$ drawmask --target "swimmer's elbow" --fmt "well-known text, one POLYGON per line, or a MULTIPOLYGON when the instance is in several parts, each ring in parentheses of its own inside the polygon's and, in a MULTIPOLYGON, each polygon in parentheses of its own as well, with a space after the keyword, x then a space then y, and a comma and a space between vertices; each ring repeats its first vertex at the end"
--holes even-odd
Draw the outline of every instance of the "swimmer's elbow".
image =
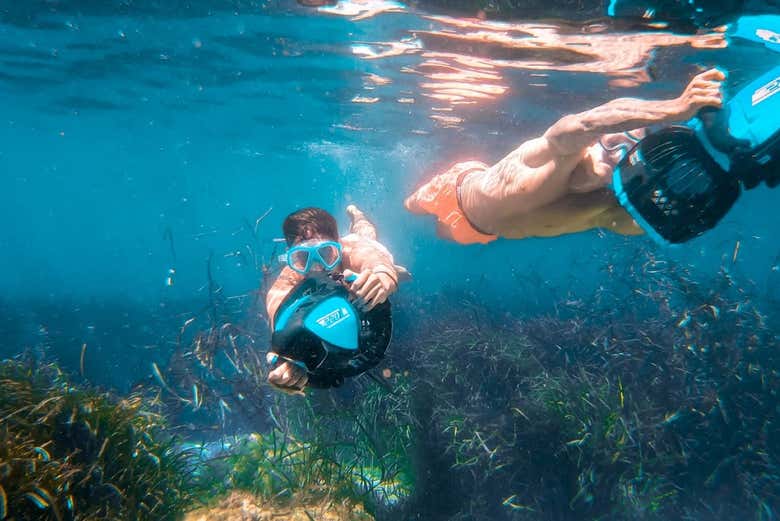
POLYGON ((576 153, 588 146, 593 139, 592 136, 597 127, 591 118, 587 118, 580 115, 567 115, 562 118, 546 131, 543 137, 546 139, 552 149, 559 154, 564 155, 568 155, 576 153))

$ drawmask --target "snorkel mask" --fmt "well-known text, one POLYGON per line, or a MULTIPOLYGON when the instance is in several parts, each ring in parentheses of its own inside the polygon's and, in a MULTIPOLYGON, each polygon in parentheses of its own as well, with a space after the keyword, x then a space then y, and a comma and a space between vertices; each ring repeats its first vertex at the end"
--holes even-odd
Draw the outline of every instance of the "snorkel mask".
POLYGON ((332 241, 306 241, 289 249, 286 257, 287 265, 293 270, 302 275, 306 275, 318 264, 326 271, 331 271, 338 265, 342 257, 342 247, 338 242, 332 241))

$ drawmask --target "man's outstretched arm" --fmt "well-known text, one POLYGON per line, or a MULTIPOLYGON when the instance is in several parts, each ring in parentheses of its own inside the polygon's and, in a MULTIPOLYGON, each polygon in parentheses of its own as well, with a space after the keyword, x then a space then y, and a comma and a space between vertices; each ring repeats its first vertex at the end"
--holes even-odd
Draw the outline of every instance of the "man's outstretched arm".
POLYGON ((680 122, 691 118, 703 107, 721 107, 723 100, 721 89, 722 83, 725 79, 724 73, 717 69, 711 69, 694 77, 680 97, 670 100, 646 100, 630 98, 620 98, 582 113, 565 116, 556 123, 544 134, 544 138, 558 154, 567 155, 576 154, 596 142, 605 134, 623 132, 656 124, 680 122))
POLYGON ((275 315, 279 307, 290 292, 304 277, 296 273, 286 265, 272 286, 268 291, 266 297, 266 308, 269 323, 273 329, 275 315))

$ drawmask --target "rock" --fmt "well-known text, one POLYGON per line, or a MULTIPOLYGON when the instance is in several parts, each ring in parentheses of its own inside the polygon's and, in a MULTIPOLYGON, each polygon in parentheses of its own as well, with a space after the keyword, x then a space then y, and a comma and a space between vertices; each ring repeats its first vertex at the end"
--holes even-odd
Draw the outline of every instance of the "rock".
POLYGON ((293 503, 281 505, 277 504, 263 504, 261 499, 247 492, 235 491, 215 506, 196 510, 185 515, 184 521, 310 521, 314 519, 318 521, 373 521, 373 517, 364 511, 363 506, 353 504, 347 501, 335 502, 330 500, 314 501, 307 501, 300 504, 293 503))

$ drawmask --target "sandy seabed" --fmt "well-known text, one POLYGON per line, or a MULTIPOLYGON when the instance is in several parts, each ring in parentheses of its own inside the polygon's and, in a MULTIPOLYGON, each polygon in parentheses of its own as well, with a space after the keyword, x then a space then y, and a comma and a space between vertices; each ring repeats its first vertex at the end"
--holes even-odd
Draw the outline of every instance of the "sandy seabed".
POLYGON ((346 502, 321 501, 298 505, 271 506, 261 504, 259 499, 247 492, 233 492, 215 506, 194 511, 187 514, 184 521, 332 521, 373 521, 373 517, 364 511, 363 507, 346 502))

